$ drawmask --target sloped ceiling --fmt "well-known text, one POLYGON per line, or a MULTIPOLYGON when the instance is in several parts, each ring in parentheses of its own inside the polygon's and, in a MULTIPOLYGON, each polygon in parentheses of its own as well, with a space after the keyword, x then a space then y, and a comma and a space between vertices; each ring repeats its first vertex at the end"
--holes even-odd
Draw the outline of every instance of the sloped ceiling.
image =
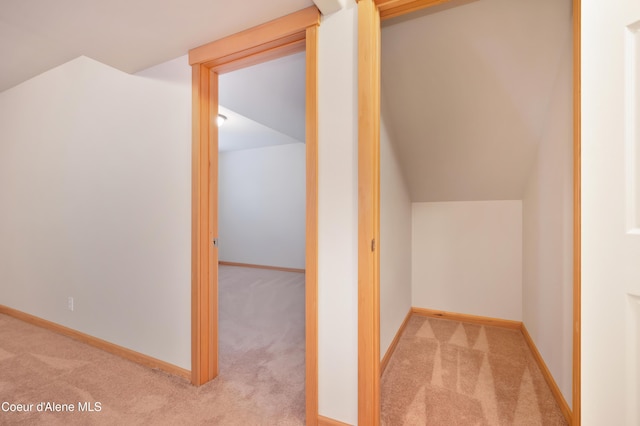
MULTIPOLYGON (((224 74, 219 76, 219 103, 226 108, 251 120, 285 135, 292 140, 300 142, 305 142, 305 53, 302 52, 224 74)), ((221 129, 221 136, 232 124, 230 119, 221 129)))
POLYGON ((548 120, 547 108, 562 56, 571 54, 571 2, 567 0, 478 0, 455 2, 384 22, 382 34, 382 117, 395 144, 413 201, 445 201, 521 199, 526 179, 536 152, 537 143, 548 120))
MULTIPOLYGON (((383 119, 395 142, 413 201, 519 199, 542 132, 547 122, 547 107, 561 57, 571 53, 571 0, 453 0, 446 4, 387 21, 383 25, 382 48, 382 105, 383 119)), ((78 56, 85 55, 127 72, 135 72, 184 54, 191 48, 312 5, 312 0, 275 0, 267 2, 250 1, 251 13, 247 13, 248 2, 232 2, 220 0, 3 0, 0 12, 0 91, 78 56)), ((221 104, 232 112, 280 134, 282 143, 304 140, 304 72, 291 71, 305 62, 301 55, 274 62, 271 70, 249 69, 221 76, 221 104), (269 77, 286 77, 261 88, 255 85, 269 77)))
POLYGON ((232 1, 225 0, 2 0, 0 10, 0 92, 52 68, 82 55, 87 56, 126 72, 132 73, 183 55, 192 48, 313 5, 311 0, 232 1))
POLYGON ((298 143, 302 142, 253 120, 220 105, 219 111, 228 118, 227 122, 219 129, 219 151, 222 152, 262 148, 271 146, 298 143))
MULTIPOLYGON (((219 128, 219 152, 260 148, 276 145, 299 143, 304 143, 305 123, 305 58, 303 52, 219 76, 219 112, 228 118, 223 126, 219 128)), ((135 75, 146 78, 160 79, 180 87, 181 91, 190 96, 192 80, 187 54, 175 59, 141 71, 135 75)))

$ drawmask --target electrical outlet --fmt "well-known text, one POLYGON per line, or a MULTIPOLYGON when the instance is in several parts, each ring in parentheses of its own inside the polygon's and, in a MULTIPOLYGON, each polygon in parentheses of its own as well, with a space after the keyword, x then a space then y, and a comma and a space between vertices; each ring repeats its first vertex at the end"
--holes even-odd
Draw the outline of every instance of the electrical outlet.
POLYGON ((68 297, 68 310, 73 311, 74 311, 74 298, 72 297, 68 297))

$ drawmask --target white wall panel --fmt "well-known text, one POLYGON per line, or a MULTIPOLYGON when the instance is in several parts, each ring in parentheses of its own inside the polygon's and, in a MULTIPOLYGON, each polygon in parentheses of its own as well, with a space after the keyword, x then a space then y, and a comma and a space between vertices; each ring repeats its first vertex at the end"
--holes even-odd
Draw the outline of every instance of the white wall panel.
POLYGON ((381 121, 380 150, 380 192, 380 297, 380 355, 382 359, 411 307, 411 202, 405 181, 385 119, 384 114, 381 121))
POLYGON ((0 303, 179 366, 190 370, 190 291, 191 185, 190 72, 186 59, 154 69, 157 77, 170 74, 185 84, 170 83, 164 78, 148 78, 126 74, 85 57, 80 57, 0 94, 0 303), (75 297, 74 312, 67 309, 67 297, 75 297))
POLYGON ((224 261, 303 269, 305 268, 305 144, 296 143, 255 149, 221 152, 219 158, 219 260, 224 261))
POLYGON ((358 209, 357 184, 357 10, 354 0, 349 0, 345 9, 328 16, 323 16, 319 31, 319 237, 318 317, 319 351, 318 357, 319 379, 319 413, 324 416, 350 424, 357 424, 357 314, 358 308, 357 251, 358 209))
POLYGON ((413 204, 412 253, 412 290, 413 306, 483 316, 513 320, 522 320, 521 288, 522 276, 522 203, 518 200, 502 201, 440 202, 413 204))
POLYGON ((548 117, 533 166, 529 176, 523 200, 523 321, 568 403, 571 404, 572 370, 573 246, 573 188, 571 52, 571 40, 567 29, 564 60, 558 70, 553 95, 549 105, 548 117))

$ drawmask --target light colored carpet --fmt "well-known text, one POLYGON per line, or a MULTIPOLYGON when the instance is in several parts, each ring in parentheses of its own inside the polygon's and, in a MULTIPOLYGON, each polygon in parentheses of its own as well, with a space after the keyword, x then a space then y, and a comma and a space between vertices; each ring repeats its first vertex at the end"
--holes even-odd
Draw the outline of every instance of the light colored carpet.
MULTIPOLYGON (((42 402, 70 403, 76 406, 76 412, 0 412, 0 425, 304 425, 304 274, 222 266, 220 270, 220 377, 197 389, 181 378, 146 368, 65 337, 0 314, 0 402, 35 404, 42 402), (101 412, 77 412, 77 402, 101 403, 101 412)), ((414 316, 410 320, 382 379, 382 424, 387 425, 562 425, 566 424, 520 333, 515 331, 414 316)))
POLYGON ((390 426, 415 425, 459 426, 476 425, 513 425, 518 426, 541 425, 566 425, 565 420, 520 331, 457 322, 412 315, 382 377, 382 424, 390 426))
POLYGON ((146 368, 65 337, 0 314, 0 402, 34 404, 33 412, 5 412, 0 409, 0 424, 26 425, 304 425, 304 274, 223 266, 220 270, 220 374, 217 379, 199 388, 192 387, 186 380, 146 368), (38 402, 75 404, 76 412, 36 412, 38 402), (101 412, 77 412, 77 402, 101 403, 101 412))

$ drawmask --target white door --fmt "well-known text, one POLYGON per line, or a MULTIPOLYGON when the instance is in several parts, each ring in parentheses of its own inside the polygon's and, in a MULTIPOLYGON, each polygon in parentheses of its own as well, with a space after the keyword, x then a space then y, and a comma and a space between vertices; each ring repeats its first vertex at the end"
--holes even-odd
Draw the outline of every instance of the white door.
POLYGON ((640 425, 640 156, 640 0, 582 0, 582 280, 582 425, 640 425))

